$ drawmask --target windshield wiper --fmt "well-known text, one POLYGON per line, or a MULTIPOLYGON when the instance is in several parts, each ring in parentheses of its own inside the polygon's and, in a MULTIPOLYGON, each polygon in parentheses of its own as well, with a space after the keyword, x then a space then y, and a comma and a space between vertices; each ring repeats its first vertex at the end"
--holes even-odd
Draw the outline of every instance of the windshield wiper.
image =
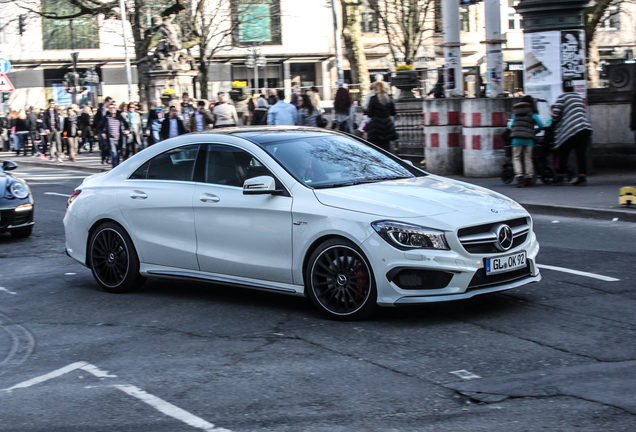
POLYGON ((384 177, 365 179, 360 179, 343 182, 337 183, 326 184, 313 186, 314 189, 333 188, 349 186, 357 185, 362 184, 374 183, 389 180, 394 180, 399 179, 410 178, 411 177, 399 176, 388 176, 384 177))

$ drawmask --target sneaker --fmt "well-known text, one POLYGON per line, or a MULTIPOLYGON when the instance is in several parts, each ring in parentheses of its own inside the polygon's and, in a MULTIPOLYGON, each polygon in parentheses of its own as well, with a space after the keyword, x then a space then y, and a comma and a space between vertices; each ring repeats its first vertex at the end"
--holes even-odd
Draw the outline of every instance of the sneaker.
POLYGON ((587 183, 586 176, 579 176, 577 180, 574 182, 573 183, 574 186, 586 186, 587 183))

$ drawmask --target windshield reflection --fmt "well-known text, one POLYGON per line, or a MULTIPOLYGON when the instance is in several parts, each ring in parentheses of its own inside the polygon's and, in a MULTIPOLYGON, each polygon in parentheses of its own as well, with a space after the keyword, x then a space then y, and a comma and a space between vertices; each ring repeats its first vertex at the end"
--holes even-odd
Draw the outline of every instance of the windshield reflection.
POLYGON ((263 144, 263 148, 283 166, 299 181, 314 188, 344 186, 377 181, 416 177, 413 173, 395 161, 376 150, 350 138, 338 136, 327 136, 285 141, 263 144))

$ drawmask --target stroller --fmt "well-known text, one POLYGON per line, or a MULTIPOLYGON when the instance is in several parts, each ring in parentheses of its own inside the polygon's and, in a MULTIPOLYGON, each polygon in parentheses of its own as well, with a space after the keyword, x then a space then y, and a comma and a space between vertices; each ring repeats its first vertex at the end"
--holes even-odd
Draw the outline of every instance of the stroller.
MULTIPOLYGON (((542 183, 547 184, 553 184, 557 175, 555 166, 558 166, 558 150, 553 149, 554 143, 554 126, 548 126, 543 129, 544 133, 541 137, 538 130, 533 151, 533 155, 532 160, 534 167, 535 176, 532 180, 532 185, 536 184, 537 178, 541 179, 542 183)), ((511 131, 509 128, 501 135, 504 142, 506 158, 506 162, 502 165, 501 179, 504 184, 510 184, 514 179, 514 172, 512 160, 511 131)), ((569 182, 573 178, 574 174, 573 170, 568 166, 566 170, 564 181, 569 182)))

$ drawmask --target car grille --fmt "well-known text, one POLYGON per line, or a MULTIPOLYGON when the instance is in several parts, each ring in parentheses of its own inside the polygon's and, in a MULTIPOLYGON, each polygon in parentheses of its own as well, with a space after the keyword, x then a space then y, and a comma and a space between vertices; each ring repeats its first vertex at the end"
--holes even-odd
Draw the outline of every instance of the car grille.
POLYGON ((31 222, 33 217, 33 210, 26 211, 22 212, 16 212, 12 209, 5 210, 0 210, 0 229, 5 229, 10 226, 17 226, 25 224, 31 222))
POLYGON ((510 272, 502 273, 491 275, 486 275, 486 271, 485 268, 480 268, 473 277, 466 291, 482 288, 489 286, 498 285, 512 282, 526 277, 530 275, 530 264, 528 263, 525 268, 518 269, 510 272))
POLYGON ((513 242, 511 250, 525 242, 530 231, 530 224, 528 218, 518 218, 510 220, 479 225, 471 227, 462 228, 458 232, 459 241, 467 252, 474 254, 495 253, 502 252, 495 247, 497 240, 497 236, 494 230, 496 226, 502 223, 506 224, 511 227, 513 235, 513 242))

